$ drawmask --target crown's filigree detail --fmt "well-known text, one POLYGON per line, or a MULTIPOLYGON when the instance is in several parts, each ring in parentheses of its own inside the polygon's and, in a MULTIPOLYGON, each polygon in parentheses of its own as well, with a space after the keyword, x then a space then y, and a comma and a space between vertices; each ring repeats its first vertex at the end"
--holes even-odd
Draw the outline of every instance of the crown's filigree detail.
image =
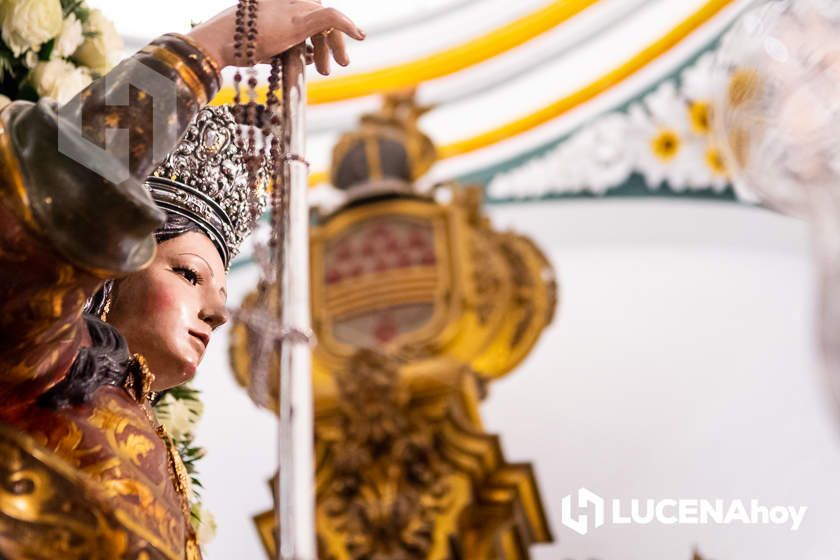
POLYGON ((269 179, 266 164, 257 170, 257 191, 248 188, 248 169, 245 155, 237 143, 238 124, 227 106, 207 106, 199 112, 178 144, 147 180, 147 185, 158 205, 164 210, 190 218, 204 230, 220 251, 226 267, 237 253, 242 242, 252 230, 255 217, 260 215, 266 204, 265 187, 269 179))

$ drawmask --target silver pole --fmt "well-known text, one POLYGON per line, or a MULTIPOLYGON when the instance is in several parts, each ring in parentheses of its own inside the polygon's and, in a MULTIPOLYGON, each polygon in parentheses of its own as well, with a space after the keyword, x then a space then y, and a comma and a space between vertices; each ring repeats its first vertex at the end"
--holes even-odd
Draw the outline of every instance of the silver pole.
POLYGON ((310 337, 311 327, 309 288, 309 241, 308 166, 305 160, 305 51, 301 44, 282 55, 283 112, 283 184, 275 187, 284 189, 283 219, 279 242, 278 276, 282 299, 281 321, 286 335, 280 339, 280 403, 278 500, 276 518, 280 525, 278 556, 279 560, 316 560, 314 476, 314 451, 310 337))

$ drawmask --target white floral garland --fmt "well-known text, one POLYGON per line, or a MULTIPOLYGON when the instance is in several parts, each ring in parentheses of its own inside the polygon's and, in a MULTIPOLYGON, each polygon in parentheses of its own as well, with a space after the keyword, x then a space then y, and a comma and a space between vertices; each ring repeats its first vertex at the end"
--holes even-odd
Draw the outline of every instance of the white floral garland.
MULTIPOLYGON (((703 55, 679 76, 663 83, 654 91, 622 112, 617 111, 602 115, 546 154, 530 160, 518 168, 496 175, 488 186, 489 197, 496 199, 514 199, 537 198, 553 194, 570 194, 587 193, 601 195, 624 184, 634 172, 641 174, 648 189, 655 190, 666 184, 676 192, 707 190, 722 192, 730 183, 721 155, 710 134, 713 52, 703 55)), ((744 202, 755 202, 755 196, 736 188, 736 196, 744 202)))
POLYGON ((189 476, 192 521, 200 545, 207 544, 214 538, 217 526, 213 514, 201 505, 200 489, 203 487, 198 477, 197 463, 205 454, 205 449, 195 445, 195 430, 203 414, 203 404, 200 399, 200 392, 187 384, 169 390, 154 406, 154 411, 158 420, 166 429, 173 441, 189 476))

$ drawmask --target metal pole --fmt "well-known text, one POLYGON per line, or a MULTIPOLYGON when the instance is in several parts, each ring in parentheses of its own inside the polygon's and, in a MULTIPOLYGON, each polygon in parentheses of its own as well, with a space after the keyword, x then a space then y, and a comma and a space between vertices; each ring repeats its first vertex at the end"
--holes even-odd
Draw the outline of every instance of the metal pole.
POLYGON ((305 159, 305 49, 300 44, 282 55, 283 115, 283 184, 276 187, 284 189, 283 219, 279 242, 278 276, 282 299, 281 322, 287 335, 280 339, 280 404, 278 501, 276 515, 280 528, 278 552, 280 560, 316 560, 314 476, 314 451, 310 337, 311 329, 309 278, 309 242, 308 165, 305 159))

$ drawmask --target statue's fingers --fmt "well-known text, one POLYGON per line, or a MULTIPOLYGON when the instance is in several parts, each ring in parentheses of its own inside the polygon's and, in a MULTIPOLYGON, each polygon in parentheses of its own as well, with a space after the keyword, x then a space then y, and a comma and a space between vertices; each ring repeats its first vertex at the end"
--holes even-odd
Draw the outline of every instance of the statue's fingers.
POLYGON ((364 32, 360 29, 345 15, 341 12, 333 8, 321 8, 309 13, 303 18, 304 22, 304 27, 309 35, 313 36, 331 29, 340 31, 357 40, 363 40, 365 36, 364 32))
POLYGON ((329 61, 330 57, 330 53, 326 38, 323 33, 319 33, 312 36, 311 39, 314 49, 314 60, 317 71, 323 75, 329 75, 330 65, 329 61))
POLYGON ((343 33, 335 30, 327 35, 327 42, 332 52, 333 58, 340 66, 347 66, 350 62, 345 43, 343 33))

